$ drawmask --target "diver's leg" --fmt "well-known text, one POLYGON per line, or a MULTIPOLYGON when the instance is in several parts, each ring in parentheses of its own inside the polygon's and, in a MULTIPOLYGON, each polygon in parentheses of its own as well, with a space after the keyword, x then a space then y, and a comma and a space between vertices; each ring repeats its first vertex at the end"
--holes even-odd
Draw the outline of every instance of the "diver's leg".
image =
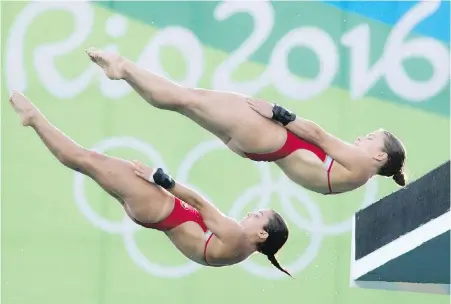
POLYGON ((239 153, 238 151, 260 153, 274 151, 282 146, 286 137, 286 129, 261 116, 251 109, 246 102, 247 96, 235 93, 202 89, 188 88, 177 84, 161 76, 144 69, 122 56, 112 53, 97 49, 90 49, 86 51, 93 62, 99 65, 110 79, 123 79, 144 99, 154 107, 178 112, 188 117, 229 145, 232 150, 239 153))
POLYGON ((10 99, 11 103, 18 114, 24 126, 31 126, 36 132, 50 151, 61 163, 67 167, 80 172, 90 177, 102 187, 107 192, 120 201, 135 218, 141 222, 157 222, 166 217, 172 209, 173 205, 173 197, 159 187, 150 184, 135 175, 132 163, 118 158, 112 157, 86 149, 82 147, 65 135, 48 121, 44 116, 26 97, 19 93, 13 93, 10 99))

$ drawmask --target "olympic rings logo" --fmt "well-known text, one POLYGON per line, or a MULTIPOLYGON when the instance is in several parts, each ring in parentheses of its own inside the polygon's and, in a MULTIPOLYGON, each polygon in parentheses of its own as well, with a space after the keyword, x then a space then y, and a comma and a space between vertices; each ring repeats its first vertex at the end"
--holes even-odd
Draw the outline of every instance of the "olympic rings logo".
MULTIPOLYGON (((272 180, 269 165, 265 163, 253 162, 259 169, 261 179, 260 183, 242 192, 234 203, 228 214, 234 218, 240 218, 245 207, 254 199, 260 197, 258 208, 265 208, 269 206, 271 194, 277 193, 282 206, 282 211, 286 219, 293 223, 300 229, 310 234, 310 243, 303 253, 293 262, 286 267, 293 273, 299 273, 315 259, 320 249, 325 236, 336 235, 348 232, 351 228, 351 218, 345 221, 329 225, 324 223, 321 211, 317 205, 303 188, 294 184, 284 175, 277 181, 272 180), (291 202, 292 197, 303 204, 310 218, 308 219, 299 214, 291 202)), ((83 214, 93 226, 106 232, 123 236, 125 248, 133 262, 143 270, 155 276, 169 278, 178 278, 187 276, 198 270, 201 266, 191 261, 179 266, 162 265, 151 262, 140 250, 134 239, 134 233, 143 228, 129 219, 126 214, 120 222, 114 222, 101 217, 91 208, 85 193, 84 182, 86 176, 77 172, 74 179, 74 192, 75 202, 83 214)), ((149 144, 132 137, 116 137, 106 139, 94 146, 92 150, 102 153, 114 148, 128 148, 145 154, 148 158, 150 164, 168 169, 158 151, 149 144)), ((188 182, 190 171, 200 159, 209 153, 222 149, 227 149, 220 140, 212 140, 200 144, 188 153, 176 173, 175 179, 201 193, 208 199, 204 192, 188 182)), ((268 279, 278 279, 285 278, 283 274, 272 266, 261 266, 248 259, 238 265, 251 274, 268 279)), ((361 206, 369 206, 376 198, 378 188, 375 180, 371 179, 365 186, 365 193, 361 206)))

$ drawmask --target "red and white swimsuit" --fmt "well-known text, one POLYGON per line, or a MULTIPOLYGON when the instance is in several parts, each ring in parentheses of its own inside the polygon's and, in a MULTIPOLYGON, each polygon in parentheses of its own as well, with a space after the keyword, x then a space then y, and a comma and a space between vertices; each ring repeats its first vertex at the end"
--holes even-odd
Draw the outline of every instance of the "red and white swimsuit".
POLYGON ((334 162, 334 160, 321 149, 317 146, 300 138, 290 131, 286 129, 287 133, 287 137, 286 141, 282 147, 278 150, 274 152, 266 153, 262 154, 252 153, 244 153, 248 158, 255 161, 263 161, 272 162, 286 157, 297 150, 302 149, 310 151, 314 153, 323 163, 326 170, 327 176, 329 194, 333 194, 331 186, 330 177, 330 172, 334 162))
MULTIPOLYGON (((204 232, 205 237, 204 256, 204 260, 207 265, 209 265, 207 261, 207 247, 213 235, 208 229, 204 222, 202 217, 196 209, 177 198, 174 198, 174 208, 167 218, 157 223, 142 223, 133 218, 130 213, 129 215, 132 220, 143 227, 164 231, 170 230, 184 223, 189 221, 197 223, 202 229, 204 232)), ((301 149, 307 150, 313 152, 324 164, 327 175, 329 194, 333 193, 331 188, 330 177, 330 172, 334 162, 335 161, 320 148, 298 137, 291 132, 287 130, 287 138, 285 144, 277 151, 270 153, 261 154, 249 153, 244 153, 248 158, 257 161, 263 161, 272 162, 286 157, 295 151, 301 149)))
POLYGON ((197 210, 188 204, 176 197, 174 197, 174 207, 172 211, 167 218, 157 223, 142 223, 133 218, 129 212, 127 212, 132 220, 136 223, 144 227, 161 231, 168 231, 184 223, 189 222, 195 222, 201 227, 204 232, 205 237, 204 256, 204 260, 207 265, 209 265, 207 261, 207 248, 208 244, 213 236, 213 234, 209 231, 200 214, 197 210))

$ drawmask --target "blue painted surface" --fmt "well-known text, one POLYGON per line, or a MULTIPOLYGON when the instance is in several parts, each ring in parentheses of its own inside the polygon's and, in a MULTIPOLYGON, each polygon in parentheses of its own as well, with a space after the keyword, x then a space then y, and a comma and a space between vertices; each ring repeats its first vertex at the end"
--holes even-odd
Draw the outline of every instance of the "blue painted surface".
MULTIPOLYGON (((375 20, 391 25, 396 24, 401 17, 420 1, 321 1, 327 4, 337 7, 345 11, 352 12, 366 17, 375 20)), ((450 2, 449 1, 442 1, 441 5, 437 12, 421 23, 414 29, 414 33, 435 38, 442 41, 449 42, 450 40, 450 2)))

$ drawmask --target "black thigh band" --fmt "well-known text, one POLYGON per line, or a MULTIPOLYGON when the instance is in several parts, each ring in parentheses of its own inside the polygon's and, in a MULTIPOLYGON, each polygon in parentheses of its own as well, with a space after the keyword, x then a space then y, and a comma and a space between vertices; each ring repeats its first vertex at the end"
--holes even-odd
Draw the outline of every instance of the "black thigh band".
POLYGON ((289 111, 281 106, 274 104, 273 111, 272 109, 273 114, 272 119, 283 124, 285 126, 296 119, 296 114, 289 111))
POLYGON ((162 168, 158 168, 156 172, 154 173, 153 177, 155 184, 156 184, 166 189, 170 189, 174 187, 175 186, 175 182, 172 178, 172 177, 165 173, 162 168))

